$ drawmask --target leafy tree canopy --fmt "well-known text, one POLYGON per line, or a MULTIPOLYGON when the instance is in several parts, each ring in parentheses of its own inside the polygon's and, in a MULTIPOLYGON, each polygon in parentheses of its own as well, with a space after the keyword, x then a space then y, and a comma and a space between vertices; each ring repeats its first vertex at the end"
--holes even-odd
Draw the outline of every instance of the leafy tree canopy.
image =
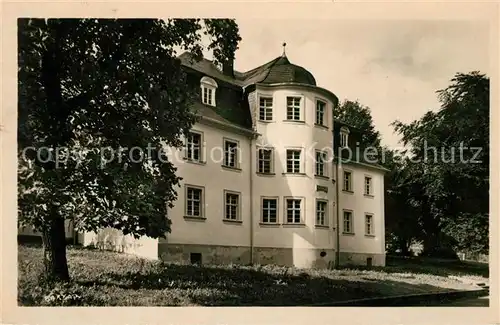
MULTIPOLYGON (((77 229, 88 231, 110 226, 136 236, 162 237, 170 228, 165 209, 177 198, 175 188, 180 180, 171 161, 161 153, 164 147, 180 147, 180 136, 196 122, 191 106, 195 90, 188 88, 175 48, 187 49, 200 59, 203 48, 200 37, 205 33, 211 37, 209 47, 218 63, 233 58, 240 39, 237 24, 232 20, 210 19, 18 19, 18 50, 19 70, 18 74, 19 118, 18 134, 19 152, 19 220, 21 225, 29 225, 44 233, 44 243, 57 255, 55 246, 61 246, 60 238, 64 239, 63 219, 72 219, 77 229)), ((63 265, 60 276, 65 278, 63 265)))

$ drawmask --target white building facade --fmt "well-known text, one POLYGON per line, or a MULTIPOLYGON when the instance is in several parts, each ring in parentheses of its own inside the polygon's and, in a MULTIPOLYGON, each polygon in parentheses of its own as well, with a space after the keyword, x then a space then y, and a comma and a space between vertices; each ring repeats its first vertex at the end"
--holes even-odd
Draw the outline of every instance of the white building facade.
POLYGON ((180 56, 192 83, 200 89, 200 97, 195 106, 201 119, 184 138, 185 146, 180 150, 172 150, 171 157, 182 179, 177 200, 167 214, 172 221, 171 230, 164 239, 143 238, 135 240, 115 230, 104 230, 97 234, 92 233, 78 234, 81 244, 108 248, 172 262, 215 264, 239 263, 292 265, 298 267, 332 267, 336 264, 385 265, 384 217, 384 169, 377 165, 353 160, 340 163, 335 159, 339 147, 348 147, 353 141, 354 130, 341 123, 334 122, 333 109, 338 103, 338 98, 328 90, 317 86, 314 77, 305 69, 290 63, 284 55, 248 72, 242 73, 232 70, 232 63, 219 70, 208 60, 191 62, 188 53, 180 56))

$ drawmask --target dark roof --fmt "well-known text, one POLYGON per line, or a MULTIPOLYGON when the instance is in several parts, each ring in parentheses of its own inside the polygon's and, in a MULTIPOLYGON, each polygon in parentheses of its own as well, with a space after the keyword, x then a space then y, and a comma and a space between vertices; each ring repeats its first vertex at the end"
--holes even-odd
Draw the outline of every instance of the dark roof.
POLYGON ((204 73, 214 78, 239 86, 245 86, 257 83, 271 84, 289 82, 316 86, 316 81, 312 74, 304 68, 291 63, 286 56, 280 56, 258 67, 246 72, 242 72, 234 71, 234 77, 223 74, 211 61, 204 58, 200 60, 195 60, 190 52, 185 52, 178 57, 183 65, 204 73))
POLYGON ((316 81, 312 74, 304 68, 291 63, 285 55, 283 55, 257 68, 243 74, 244 81, 245 85, 252 84, 257 82, 267 84, 288 82, 304 84, 316 86, 316 81))

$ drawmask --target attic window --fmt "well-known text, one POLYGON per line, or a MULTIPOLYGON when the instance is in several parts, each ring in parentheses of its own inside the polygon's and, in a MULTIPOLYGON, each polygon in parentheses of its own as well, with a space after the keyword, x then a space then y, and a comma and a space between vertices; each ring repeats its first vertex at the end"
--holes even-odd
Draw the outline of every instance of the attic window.
POLYGON ((346 127, 342 127, 340 130, 340 147, 344 148, 348 146, 348 141, 349 129, 346 127))
POLYGON ((202 102, 207 105, 214 106, 216 106, 216 102, 215 98, 216 90, 218 86, 215 80, 211 78, 207 77, 203 77, 201 80, 200 84, 201 88, 201 94, 202 102))

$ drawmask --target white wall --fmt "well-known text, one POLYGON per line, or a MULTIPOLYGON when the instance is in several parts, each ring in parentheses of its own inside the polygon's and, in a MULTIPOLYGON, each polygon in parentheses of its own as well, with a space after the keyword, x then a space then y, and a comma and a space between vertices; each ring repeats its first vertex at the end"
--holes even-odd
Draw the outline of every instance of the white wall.
POLYGON ((384 205, 384 176, 381 171, 367 167, 351 164, 341 164, 339 168, 339 194, 340 198, 339 202, 340 244, 340 251, 344 252, 361 253, 372 253, 381 254, 385 253, 384 205), (343 209, 353 210, 353 219, 354 235, 342 234, 343 224, 343 209), (352 172, 352 185, 353 193, 346 192, 342 191, 343 171, 347 170, 352 172), (374 237, 365 236, 365 213, 373 213, 374 231, 374 237), (364 196, 364 176, 372 176, 373 197, 364 196))
POLYGON ((171 233, 167 234, 167 240, 161 239, 160 242, 183 244, 242 246, 250 246, 250 184, 250 152, 249 148, 250 140, 245 136, 222 130, 199 123, 197 123, 192 130, 202 132, 205 151, 203 156, 206 163, 200 164, 184 161, 184 150, 174 150, 174 164, 178 167, 177 174, 182 177, 181 188, 177 189, 178 199, 174 202, 175 206, 167 212, 172 222, 171 233), (195 220, 184 218, 185 212, 185 184, 204 187, 205 216, 206 220, 195 220), (240 192, 241 210, 241 224, 223 221, 224 213, 224 190, 240 192), (222 167, 223 159, 223 137, 239 141, 240 149, 240 170, 232 170, 222 167))
POLYGON ((275 176, 269 176, 255 175, 253 187, 254 200, 253 205, 254 213, 254 246, 259 247, 310 248, 335 248, 335 235, 332 229, 334 212, 333 198, 334 186, 331 180, 332 174, 331 164, 327 164, 327 179, 315 178, 315 148, 320 149, 327 148, 331 150, 327 154, 331 157, 333 145, 332 128, 332 105, 331 101, 312 92, 301 89, 288 90, 278 89, 268 90, 258 89, 252 94, 253 98, 250 102, 256 104, 251 107, 254 113, 254 118, 258 120, 259 96, 273 96, 273 122, 263 122, 257 121, 257 132, 262 135, 255 141, 260 145, 271 145, 275 151, 274 160, 275 176), (286 217, 284 203, 285 196, 297 196, 305 199, 305 225, 283 225, 286 217), (278 226, 261 225, 261 196, 279 196, 278 226), (303 164, 305 175, 284 175, 286 168, 286 151, 288 147, 298 147, 303 148, 304 159, 303 164), (304 102, 301 113, 306 123, 299 123, 286 121, 286 96, 303 96, 304 102), (316 198, 328 199, 328 222, 329 228, 319 228, 315 227, 316 219, 316 198), (320 99, 327 103, 325 118, 327 128, 315 127, 316 99, 320 99), (316 191, 316 185, 327 186, 328 193, 316 191))

